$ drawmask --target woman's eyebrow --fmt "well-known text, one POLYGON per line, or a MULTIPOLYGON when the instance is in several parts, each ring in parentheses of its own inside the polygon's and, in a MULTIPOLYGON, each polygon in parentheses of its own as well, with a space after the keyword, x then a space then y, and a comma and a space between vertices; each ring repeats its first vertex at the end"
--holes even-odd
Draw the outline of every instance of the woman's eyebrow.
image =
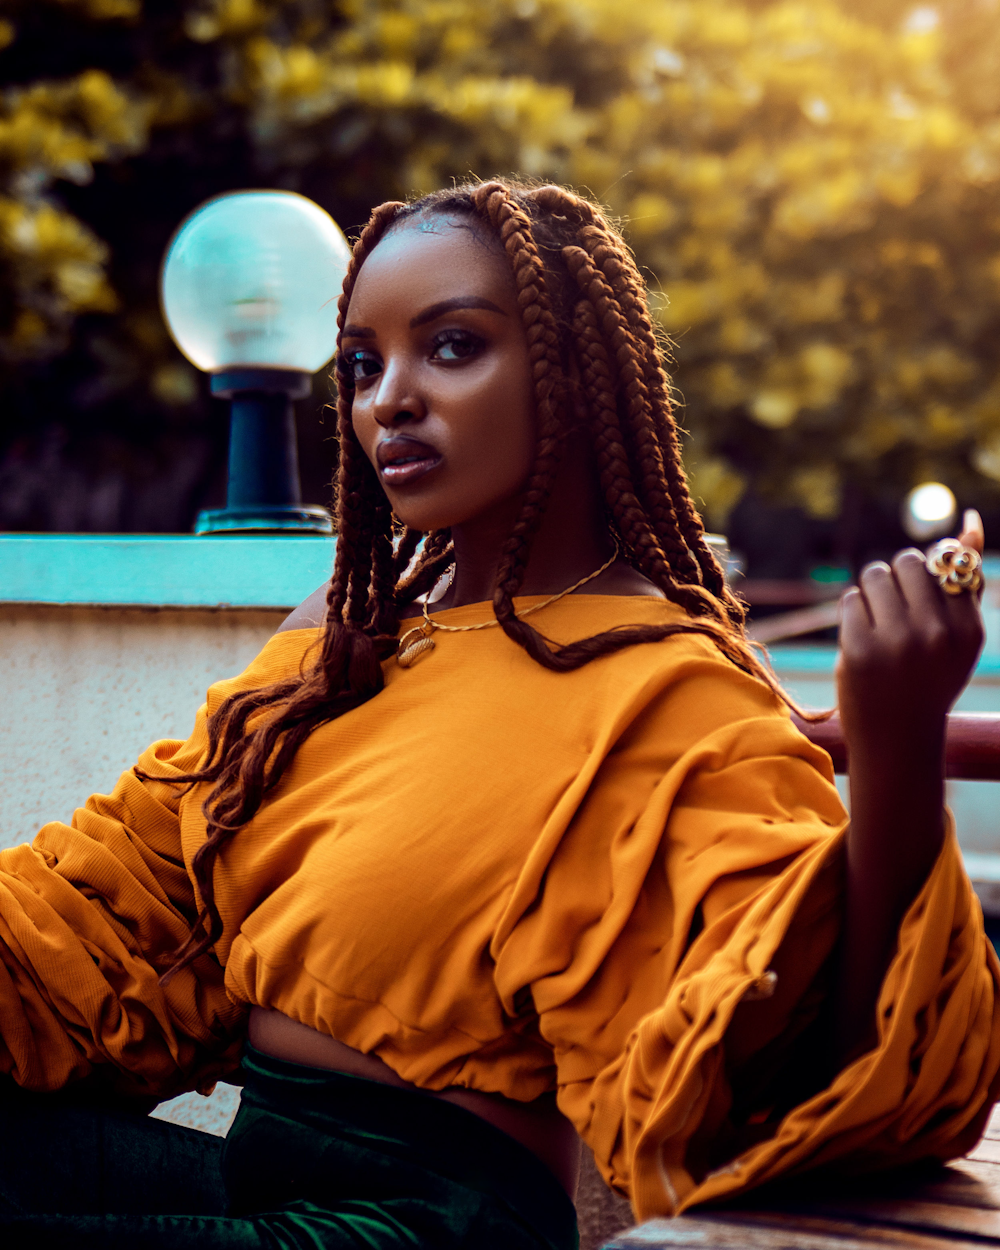
POLYGON ((349 325, 345 326, 342 332, 342 337, 372 338, 376 337, 376 331, 372 328, 363 326, 349 325))
POLYGON ((432 305, 413 318, 410 323, 411 328, 425 324, 449 312, 462 309, 479 309, 494 312, 503 316, 508 315, 504 310, 488 299, 474 296, 463 296, 441 301, 432 305))

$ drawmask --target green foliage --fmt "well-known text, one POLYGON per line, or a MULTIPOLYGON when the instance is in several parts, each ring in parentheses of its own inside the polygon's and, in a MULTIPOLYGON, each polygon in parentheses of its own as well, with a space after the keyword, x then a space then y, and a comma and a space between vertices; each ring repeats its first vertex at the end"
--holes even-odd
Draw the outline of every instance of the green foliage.
MULTIPOLYGON (((156 313, 155 280, 159 256, 176 221, 210 193, 246 185, 288 186, 317 198, 349 229, 378 201, 435 188, 454 177, 512 171, 589 188, 621 218, 650 279, 663 328, 673 336, 694 482, 712 523, 721 525, 746 486, 826 518, 838 513, 845 489, 892 500, 926 476, 946 479, 966 503, 1000 504, 1000 31, 996 0, 944 0, 936 6, 853 0, 669 0, 627 5, 612 0, 103 0, 24 0, 5 4, 0 69, 8 85, 0 109, 0 352, 12 396, 49 361, 60 361, 69 406, 118 413, 118 437, 128 440, 126 410, 164 437, 182 437, 197 380, 172 349, 156 313)), ((37 418, 21 398, 12 404, 8 442, 37 418)))

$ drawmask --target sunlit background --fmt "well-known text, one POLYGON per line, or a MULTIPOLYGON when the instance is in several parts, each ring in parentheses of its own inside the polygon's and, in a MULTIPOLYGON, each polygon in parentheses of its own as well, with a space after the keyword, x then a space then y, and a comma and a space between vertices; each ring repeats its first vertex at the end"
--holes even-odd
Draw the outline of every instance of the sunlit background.
MULTIPOLYGON (((689 471, 711 528, 726 532, 756 578, 838 577, 908 541, 902 520, 909 491, 931 481, 985 514, 988 538, 1000 545, 1000 21, 996 0, 950 0, 933 6, 882 0, 642 0, 340 0, 6 0, 0 42, 0 529, 17 530, 189 532, 198 511, 225 496, 226 409, 172 344, 159 311, 156 276, 175 226, 209 195, 252 186, 308 194, 350 233, 378 201, 436 188, 454 177, 518 171, 588 189, 620 217, 652 287, 657 318, 672 339, 689 471)), ((305 501, 326 504, 335 456, 324 373, 298 408, 305 501)))

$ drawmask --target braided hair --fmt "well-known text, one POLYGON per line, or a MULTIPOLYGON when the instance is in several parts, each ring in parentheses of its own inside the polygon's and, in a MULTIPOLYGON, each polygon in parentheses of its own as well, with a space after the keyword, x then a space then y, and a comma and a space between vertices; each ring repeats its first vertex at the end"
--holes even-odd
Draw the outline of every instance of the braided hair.
MULTIPOLYGON (((638 269, 621 236, 595 204, 558 186, 495 180, 455 186, 407 204, 389 201, 375 209, 354 246, 339 302, 340 332, 360 269, 386 232, 413 218, 469 218, 500 246, 511 268, 526 338, 537 416, 537 449, 513 529, 501 550, 493 595, 493 610, 504 633, 540 664, 556 671, 571 671, 604 654, 686 632, 707 635, 726 658, 789 701, 745 638, 745 606, 728 590, 723 571, 709 546, 686 481, 667 379, 638 269), (516 616, 513 600, 522 583, 534 538, 545 512, 568 436, 582 423, 594 452, 609 530, 626 560, 687 614, 686 622, 621 627, 562 646, 554 646, 527 621, 516 616)), ((210 786, 203 808, 208 830, 191 866, 202 901, 200 913, 165 978, 194 961, 217 941, 223 929, 214 894, 213 870, 220 851, 253 817, 309 733, 377 695, 384 686, 382 663, 394 653, 403 609, 431 588, 455 560, 450 531, 401 530, 352 426, 353 379, 338 351, 336 380, 339 462, 336 483, 336 560, 326 599, 325 618, 311 664, 293 679, 228 696, 208 720, 208 755, 202 769, 174 780, 210 786)))

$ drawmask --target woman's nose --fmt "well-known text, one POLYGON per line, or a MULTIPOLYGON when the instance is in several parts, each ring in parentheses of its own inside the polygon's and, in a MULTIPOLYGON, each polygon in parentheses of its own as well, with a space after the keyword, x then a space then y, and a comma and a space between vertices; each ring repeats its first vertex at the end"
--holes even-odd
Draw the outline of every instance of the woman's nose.
POLYGON ((373 414, 376 421, 382 428, 403 424, 409 421, 418 420, 426 414, 426 406, 419 392, 413 385, 412 377, 404 367, 390 364, 384 370, 380 378, 373 405, 373 414))

